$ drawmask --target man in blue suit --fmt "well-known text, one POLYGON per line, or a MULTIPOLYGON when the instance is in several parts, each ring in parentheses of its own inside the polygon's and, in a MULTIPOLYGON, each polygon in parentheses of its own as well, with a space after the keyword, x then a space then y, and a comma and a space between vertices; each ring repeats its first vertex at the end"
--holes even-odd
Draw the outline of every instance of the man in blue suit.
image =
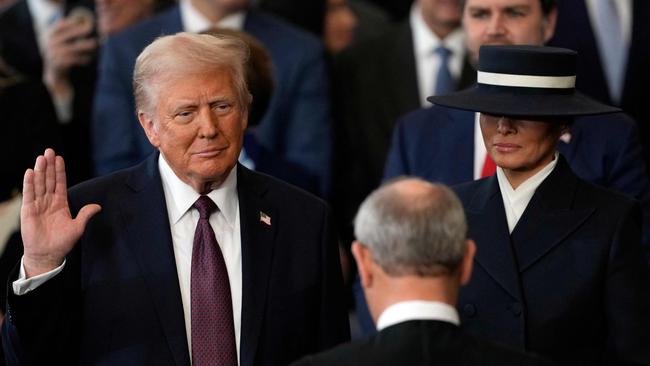
POLYGON ((152 145, 159 150, 139 165, 82 184, 66 192, 64 161, 49 148, 25 174, 22 228, 25 254, 15 274, 2 335, 7 358, 14 364, 31 365, 56 364, 159 365, 285 365, 303 355, 325 349, 347 340, 349 331, 342 296, 342 282, 336 242, 332 234, 327 207, 321 200, 272 178, 251 171, 237 164, 251 100, 242 70, 248 49, 239 38, 183 33, 158 39, 144 50, 135 64, 134 79, 138 119, 152 145))
POLYGON ((173 34, 181 31, 200 32, 215 26, 242 29, 258 39, 268 50, 271 56, 276 86, 268 112, 256 130, 256 137, 261 145, 319 177, 321 193, 328 190, 330 155, 330 116, 327 79, 322 46, 314 37, 270 16, 248 8, 248 0, 182 0, 179 5, 159 15, 149 19, 109 39, 103 46, 99 69, 99 77, 94 109, 93 129, 94 139, 94 160, 97 174, 105 174, 141 161, 153 150, 133 116, 134 104, 131 82, 134 61, 142 49, 157 37, 164 34, 173 34))
POLYGON ((611 0, 595 1, 575 0, 558 2, 558 15, 556 31, 548 45, 572 49, 578 52, 578 66, 581 76, 576 85, 577 89, 605 103, 619 106, 639 123, 640 139, 645 148, 646 163, 650 163, 650 110, 647 106, 647 86, 650 81, 650 70, 648 66, 650 59, 650 23, 650 2, 643 0, 629 0, 623 1, 611 0), (619 42, 606 41, 602 33, 612 35, 611 26, 617 26, 621 29, 619 42), (599 6, 610 6, 605 11, 606 16, 602 20, 598 15, 599 6), (612 76, 607 70, 612 71, 612 67, 619 67, 618 76, 612 76), (618 55, 619 61, 610 57, 618 55))

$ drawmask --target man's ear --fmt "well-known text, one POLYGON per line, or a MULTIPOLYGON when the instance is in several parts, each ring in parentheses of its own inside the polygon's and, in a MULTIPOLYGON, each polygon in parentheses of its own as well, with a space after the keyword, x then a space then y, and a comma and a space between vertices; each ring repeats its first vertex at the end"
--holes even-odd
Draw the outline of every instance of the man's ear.
POLYGON ((543 30, 542 28, 544 43, 547 43, 553 36, 555 31, 557 20, 557 7, 553 7, 550 11, 548 15, 544 16, 542 21, 543 30))
POLYGON ((138 112, 138 119, 147 137, 150 142, 154 147, 158 148, 160 144, 158 133, 151 114, 140 110, 138 112))
POLYGON ((371 254, 368 248, 360 242, 355 240, 352 245, 351 250, 357 264, 358 271, 361 284, 364 289, 372 286, 373 279, 372 266, 373 262, 371 254))
POLYGON ((470 239, 467 239, 466 242, 467 243, 465 253, 462 260, 459 270, 459 281, 460 285, 464 285, 468 283, 471 277, 472 270, 473 266, 473 261, 476 251, 476 246, 474 241, 470 239))

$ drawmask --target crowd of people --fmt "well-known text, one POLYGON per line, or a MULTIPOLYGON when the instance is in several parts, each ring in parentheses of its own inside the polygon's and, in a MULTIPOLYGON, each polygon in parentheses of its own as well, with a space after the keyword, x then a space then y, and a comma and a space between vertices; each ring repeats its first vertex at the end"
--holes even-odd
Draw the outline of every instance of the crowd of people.
POLYGON ((0 180, 0 264, 3 348, 7 365, 42 365, 55 358, 64 364, 248 365, 411 364, 650 365, 650 279, 650 116, 643 105, 650 58, 650 3, 643 0, 309 0, 0 0, 0 116, 3 176, 0 180))

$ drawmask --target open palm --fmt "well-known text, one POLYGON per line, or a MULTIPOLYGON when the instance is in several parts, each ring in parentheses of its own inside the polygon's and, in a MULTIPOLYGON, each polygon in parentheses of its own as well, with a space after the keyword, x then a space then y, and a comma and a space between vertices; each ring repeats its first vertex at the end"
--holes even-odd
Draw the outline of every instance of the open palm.
POLYGON ((98 204, 90 204, 83 207, 75 219, 72 218, 68 204, 64 159, 56 155, 52 149, 46 149, 44 156, 37 157, 34 169, 29 169, 25 172, 23 191, 23 201, 21 211, 21 231, 24 247, 24 266, 28 278, 51 270, 59 266, 81 236, 89 219, 102 209, 98 204))

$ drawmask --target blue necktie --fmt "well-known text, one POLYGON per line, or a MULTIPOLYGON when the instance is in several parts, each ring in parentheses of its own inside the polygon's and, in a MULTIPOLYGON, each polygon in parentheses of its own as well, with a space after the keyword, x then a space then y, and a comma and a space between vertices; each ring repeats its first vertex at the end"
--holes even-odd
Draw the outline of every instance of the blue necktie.
POLYGON ((445 94, 449 93, 455 90, 455 81, 453 78, 449 69, 449 59, 452 53, 451 51, 443 46, 440 46, 434 50, 434 53, 438 55, 439 59, 439 67, 436 74, 434 93, 434 95, 438 95, 445 94))
POLYGON ((596 37, 601 58, 611 98, 614 104, 619 104, 622 97, 628 49, 627 44, 624 39, 621 22, 618 10, 613 0, 599 0, 595 2, 596 27, 596 37))

